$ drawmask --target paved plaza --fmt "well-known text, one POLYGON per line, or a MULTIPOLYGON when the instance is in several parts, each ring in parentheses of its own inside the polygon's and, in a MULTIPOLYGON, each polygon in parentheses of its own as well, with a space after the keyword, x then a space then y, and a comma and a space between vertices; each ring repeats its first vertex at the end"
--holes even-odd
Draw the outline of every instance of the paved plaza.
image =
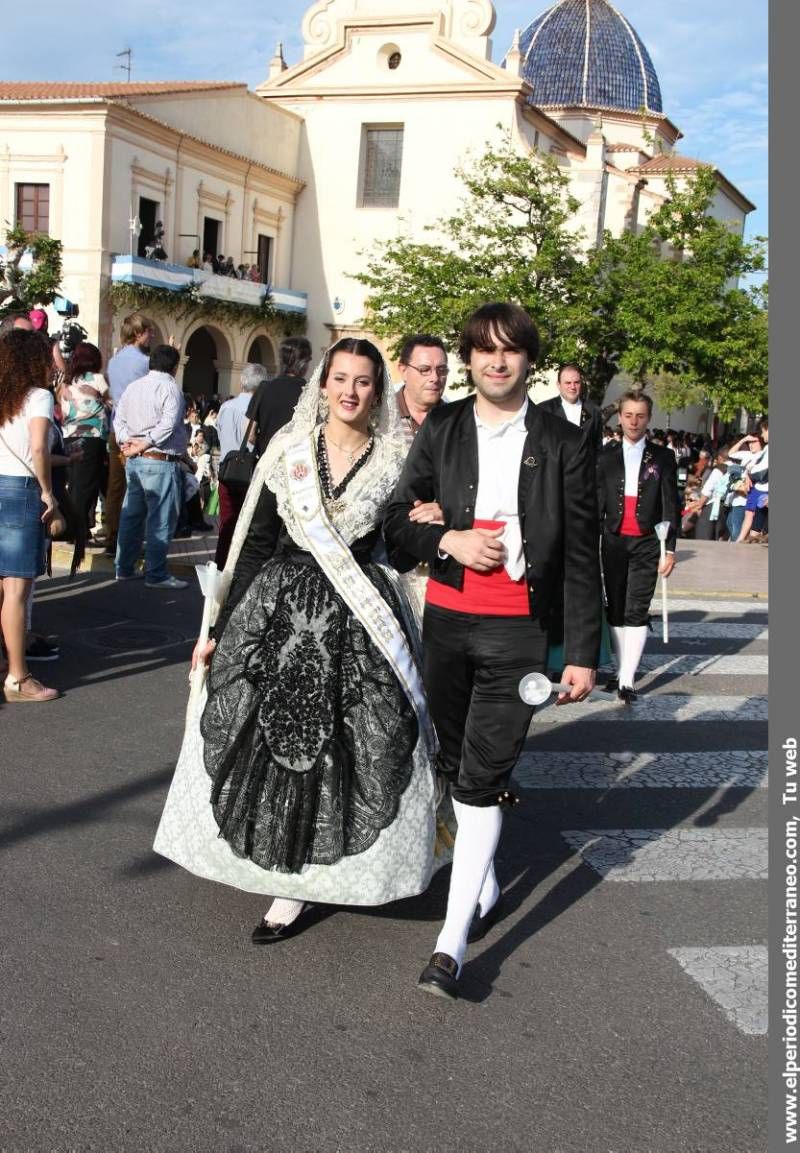
POLYGON ((181 739, 189 657, 200 611, 199 591, 168 593, 115 583, 101 570, 41 582, 34 627, 60 636, 62 659, 41 672, 66 695, 46 708, 0 708, 4 791, 0 845, 5 898, 0 909, 3 988, 0 1106, 3 1153, 196 1153, 428 1153, 437 1150, 549 1153, 762 1153, 766 1148, 766 662, 768 647, 767 548, 687 542, 675 575, 668 645, 657 628, 649 642, 640 700, 628 710, 600 692, 586 705, 537 713, 515 777, 523 803, 508 815, 497 867, 510 906, 507 918, 469 953, 457 1005, 420 996, 414 986, 443 916, 447 876, 439 873, 426 895, 381 909, 319 909, 308 931, 280 945, 256 950, 248 938, 262 911, 260 899, 197 879, 153 854, 150 847, 181 739))

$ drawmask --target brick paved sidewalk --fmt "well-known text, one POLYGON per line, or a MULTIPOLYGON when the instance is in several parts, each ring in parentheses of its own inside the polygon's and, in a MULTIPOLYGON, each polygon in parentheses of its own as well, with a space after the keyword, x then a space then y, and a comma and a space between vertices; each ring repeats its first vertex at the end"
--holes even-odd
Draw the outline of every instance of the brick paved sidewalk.
MULTIPOLYGON (((766 598, 768 593, 768 545, 741 545, 719 542, 685 540, 678 543, 677 563, 669 584, 670 595, 736 596, 766 598)), ((195 533, 190 539, 172 541, 169 552, 169 564, 171 572, 184 577, 194 575, 194 566, 213 560, 217 541, 216 532, 203 535, 195 533)), ((113 572, 113 562, 98 551, 90 551, 83 567, 94 572, 113 572)), ((68 568, 72 550, 70 545, 54 545, 53 568, 68 568)))

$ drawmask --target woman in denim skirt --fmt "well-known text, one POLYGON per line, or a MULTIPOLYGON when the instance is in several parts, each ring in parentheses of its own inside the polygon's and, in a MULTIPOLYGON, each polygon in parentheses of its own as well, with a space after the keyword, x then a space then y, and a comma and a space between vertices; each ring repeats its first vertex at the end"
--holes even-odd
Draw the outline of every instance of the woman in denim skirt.
POLYGON ((26 602, 33 580, 45 571, 45 528, 57 507, 52 491, 49 446, 49 430, 53 415, 53 396, 46 388, 50 365, 49 346, 38 333, 13 328, 0 342, 0 622, 9 664, 4 681, 4 695, 7 702, 46 702, 59 696, 57 690, 45 687, 29 673, 25 660, 26 602))

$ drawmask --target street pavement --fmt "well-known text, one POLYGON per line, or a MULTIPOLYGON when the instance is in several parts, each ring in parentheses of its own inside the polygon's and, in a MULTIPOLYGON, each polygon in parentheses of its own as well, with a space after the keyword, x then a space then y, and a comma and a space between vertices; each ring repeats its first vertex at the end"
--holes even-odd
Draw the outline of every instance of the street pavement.
POLYGON ((4 796, 0 834, 3 882, 0 1149, 6 1152, 201 1153, 431 1153, 440 1150, 569 1153, 759 1153, 766 1148, 766 657, 767 651, 766 548, 712 545, 696 597, 674 595, 668 645, 657 627, 648 644, 642 697, 628 709, 600 691, 587 705, 538 711, 514 778, 523 802, 507 816, 497 867, 510 906, 506 919, 470 952, 456 1005, 423 996, 414 988, 443 916, 447 876, 441 873, 424 896, 377 910, 319 909, 306 932, 277 946, 253 948, 248 935, 263 911, 258 898, 195 878, 152 853, 151 844, 181 739, 189 657, 201 607, 198 591, 164 592, 91 573, 43 582, 36 601, 34 627, 60 636, 62 660, 38 670, 66 695, 48 707, 0 707, 4 796), (717 577, 742 552, 762 555, 746 588, 762 599, 736 597, 717 577))

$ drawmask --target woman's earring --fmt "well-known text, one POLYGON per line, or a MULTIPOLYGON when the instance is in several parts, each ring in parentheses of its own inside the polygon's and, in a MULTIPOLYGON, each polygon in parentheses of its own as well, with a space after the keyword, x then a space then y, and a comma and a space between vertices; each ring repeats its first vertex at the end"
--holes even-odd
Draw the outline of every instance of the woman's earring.
POLYGON ((321 391, 319 396, 318 409, 319 415, 323 422, 327 421, 330 409, 328 397, 326 392, 321 391))

